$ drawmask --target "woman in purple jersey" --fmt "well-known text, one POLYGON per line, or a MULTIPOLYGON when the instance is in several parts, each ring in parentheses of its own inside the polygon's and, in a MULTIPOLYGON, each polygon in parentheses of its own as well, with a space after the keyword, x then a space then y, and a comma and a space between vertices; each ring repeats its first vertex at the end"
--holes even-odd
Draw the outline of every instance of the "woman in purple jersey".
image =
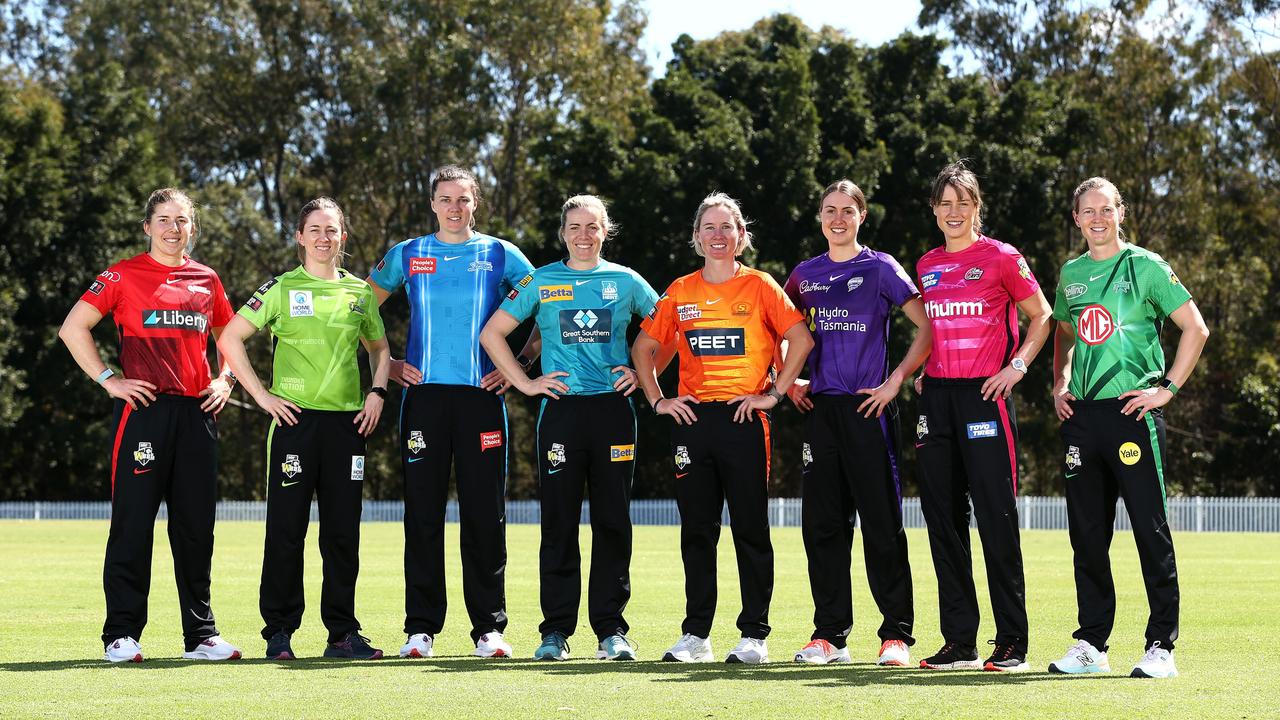
POLYGON ((860 520, 869 585, 881 614, 879 665, 905 666, 909 660, 908 646, 913 644, 913 598, 897 466, 897 396, 903 382, 925 361, 931 342, 931 330, 916 287, 894 258, 859 244, 857 234, 867 212, 864 193, 847 178, 827 186, 820 203, 819 218, 829 251, 797 266, 784 289, 806 316, 817 345, 808 358, 810 380, 797 380, 788 393, 796 407, 807 414, 802 455, 804 480, 802 525, 815 610, 812 640, 795 655, 796 663, 851 662, 846 644, 853 622, 850 569, 855 514, 860 520), (893 307, 900 307, 918 329, 902 362, 886 376, 889 320, 893 307))

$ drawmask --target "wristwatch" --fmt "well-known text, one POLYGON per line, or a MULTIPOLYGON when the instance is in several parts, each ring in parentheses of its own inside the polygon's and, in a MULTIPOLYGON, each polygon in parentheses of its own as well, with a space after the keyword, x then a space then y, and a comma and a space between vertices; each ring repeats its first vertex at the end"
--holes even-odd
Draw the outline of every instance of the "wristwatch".
POLYGON ((1171 381, 1168 377, 1164 377, 1157 382, 1157 386, 1168 390, 1172 395, 1176 395, 1179 390, 1178 386, 1171 381))
POLYGON ((773 397, 779 404, 783 401, 786 396, 786 394, 782 392, 775 386, 769 390, 765 395, 773 397))
POLYGON ((523 355, 520 355, 516 357, 518 363, 522 369, 527 370, 532 366, 533 362, 534 361, 523 355))
POLYGON ((1010 366, 1014 369, 1021 372, 1025 375, 1028 370, 1027 364, 1021 358, 1015 357, 1010 361, 1010 366))

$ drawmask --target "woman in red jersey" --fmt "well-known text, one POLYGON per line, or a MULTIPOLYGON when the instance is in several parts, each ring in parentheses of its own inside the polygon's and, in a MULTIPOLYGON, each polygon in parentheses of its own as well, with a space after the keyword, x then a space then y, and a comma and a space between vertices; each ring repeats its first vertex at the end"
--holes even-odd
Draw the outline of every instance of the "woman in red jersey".
POLYGON ((768 612, 773 588, 773 556, 767 514, 767 486, 771 443, 768 412, 786 395, 814 344, 800 313, 769 274, 743 266, 736 258, 751 246, 751 235, 736 200, 717 192, 703 200, 695 216, 692 246, 706 260, 702 269, 673 281, 643 325, 631 352, 644 393, 658 414, 671 416, 677 499, 681 517, 681 551, 685 569, 686 613, 680 640, 663 655, 665 661, 706 662, 713 660, 709 637, 716 605, 716 555, 722 508, 728 502, 740 578, 743 607, 737 623, 742 638, 725 662, 754 664, 767 661, 768 612), (657 383, 655 355, 676 342, 680 358, 680 395, 666 399, 657 383), (790 344, 784 360, 779 364, 779 342, 784 339, 790 344), (783 366, 771 383, 776 365, 783 366))
POLYGON ((938 584, 943 648, 920 663, 922 668, 1027 671, 1027 619, 1017 511, 1016 419, 1009 396, 1047 339, 1051 310, 1028 265, 1014 247, 981 234, 982 199, 976 176, 961 162, 946 166, 934 181, 930 202, 945 244, 926 253, 916 265, 919 285, 933 333, 932 349, 925 366, 916 431, 922 502, 938 584), (985 662, 979 662, 976 648, 979 614, 972 572, 969 524, 971 499, 978 523, 996 625, 995 649, 985 662), (1018 309, 1030 318, 1026 338, 1019 347, 1018 309))
POLYGON ((138 641, 146 624, 155 517, 162 499, 169 509, 168 534, 173 555, 185 645, 184 658, 211 660, 239 659, 240 651, 218 635, 210 605, 210 573, 216 501, 217 431, 215 417, 227 401, 235 377, 226 370, 212 380, 206 351, 210 332, 217 337, 233 313, 217 273, 187 255, 196 230, 194 205, 182 191, 167 187, 150 194, 142 226, 150 242, 148 251, 113 265, 97 277, 64 319, 59 335, 82 370, 116 400, 112 471, 112 514, 104 570, 107 616, 102 635, 106 660, 140 662, 144 658, 138 641), (90 331, 107 314, 112 314, 120 339, 118 375, 104 363, 90 331))

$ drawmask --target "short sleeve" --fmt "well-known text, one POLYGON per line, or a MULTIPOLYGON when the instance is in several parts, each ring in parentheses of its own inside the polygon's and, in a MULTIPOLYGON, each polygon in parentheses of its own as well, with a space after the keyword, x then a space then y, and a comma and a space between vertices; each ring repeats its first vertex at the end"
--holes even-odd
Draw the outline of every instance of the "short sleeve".
POLYGON ((1070 311, 1065 293, 1065 285, 1061 279, 1065 274, 1065 266, 1059 276, 1060 280, 1056 289, 1053 306, 1052 319, 1063 322, 1070 322, 1071 318, 1070 311))
POLYGON ((647 316, 654 309, 659 296, 649 283, 637 273, 632 272, 633 288, 631 293, 632 315, 647 316))
POLYGON ((675 304, 670 294, 674 288, 674 284, 656 302, 654 307, 641 323, 641 329, 647 334, 662 345, 668 345, 674 340, 677 327, 675 304))
POLYGON ((506 312, 519 321, 523 321, 535 313, 538 303, 538 296, 536 290, 530 288, 535 282, 534 273, 528 273, 513 284, 511 291, 507 293, 499 309, 506 312))
POLYGON ((885 276, 881 291, 884 297, 895 306, 901 306, 911 299, 920 295, 915 284, 899 263, 893 257, 882 253, 881 257, 884 263, 883 271, 885 276))
POLYGON ((384 324, 381 318, 379 307, 371 287, 365 284, 364 291, 360 301, 364 311, 360 328, 360 335, 364 340, 377 341, 385 336, 384 324))
POLYGON ((1015 302, 1020 302, 1034 295, 1039 289, 1039 285, 1024 257, 1016 250, 1006 244, 1000 258, 1003 285, 1015 302))
POLYGON ((281 285, 278 278, 272 278, 260 286, 238 312, 240 316, 245 318, 256 328, 260 329, 275 322, 279 317, 281 305, 281 285))
POLYGON ((760 274, 760 278, 765 287, 760 294, 766 307, 766 321, 773 330, 776 335, 780 337, 795 324, 804 322, 804 317, 783 290, 771 276, 766 274, 760 274))
POLYGON ((387 292, 393 292, 399 289, 404 283, 404 277, 402 257, 404 247, 407 241, 398 244, 389 250, 382 260, 376 265, 370 275, 372 281, 387 292))
POLYGON ((212 321, 211 328, 224 328, 230 321, 234 313, 224 287, 219 277, 214 273, 213 278, 214 291, 213 296, 212 321))
POLYGON ((121 298, 120 274, 117 264, 99 274, 91 283, 79 299, 90 304, 104 316, 112 312, 117 306, 121 298))
POLYGON ((1181 282, 1168 263, 1158 256, 1153 256, 1142 261, 1144 282, 1149 300, 1159 311, 1160 315, 1167 317, 1193 297, 1181 282))
POLYGON ((506 252, 506 260, 504 270, 504 280, 509 288, 517 288, 520 281, 534 272, 534 268, 522 252, 512 243, 503 240, 502 244, 506 252))
POLYGON ((799 267, 797 266, 789 276, 783 288, 786 295, 797 308, 803 307, 803 299, 799 287, 799 267))

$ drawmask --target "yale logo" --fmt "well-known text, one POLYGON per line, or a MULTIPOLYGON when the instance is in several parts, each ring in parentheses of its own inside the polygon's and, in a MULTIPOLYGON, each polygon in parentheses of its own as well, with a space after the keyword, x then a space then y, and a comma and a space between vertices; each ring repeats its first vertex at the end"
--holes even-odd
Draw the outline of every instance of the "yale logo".
POLYGON ((610 448, 610 458, 611 462, 625 462, 634 460, 634 444, 626 445, 612 445, 610 448))
POLYGON ((1129 466, 1134 465, 1140 461, 1142 457, 1142 452, 1139 446, 1133 442, 1126 442, 1120 446, 1118 453, 1121 462, 1129 466))
POLYGON ((553 286, 539 286, 539 302, 573 301, 574 297, 573 285, 555 285, 553 286))
POLYGON ((712 329, 695 329, 686 331, 685 335, 693 355, 698 356, 740 356, 745 354, 745 331, 741 328, 716 328, 712 329))

